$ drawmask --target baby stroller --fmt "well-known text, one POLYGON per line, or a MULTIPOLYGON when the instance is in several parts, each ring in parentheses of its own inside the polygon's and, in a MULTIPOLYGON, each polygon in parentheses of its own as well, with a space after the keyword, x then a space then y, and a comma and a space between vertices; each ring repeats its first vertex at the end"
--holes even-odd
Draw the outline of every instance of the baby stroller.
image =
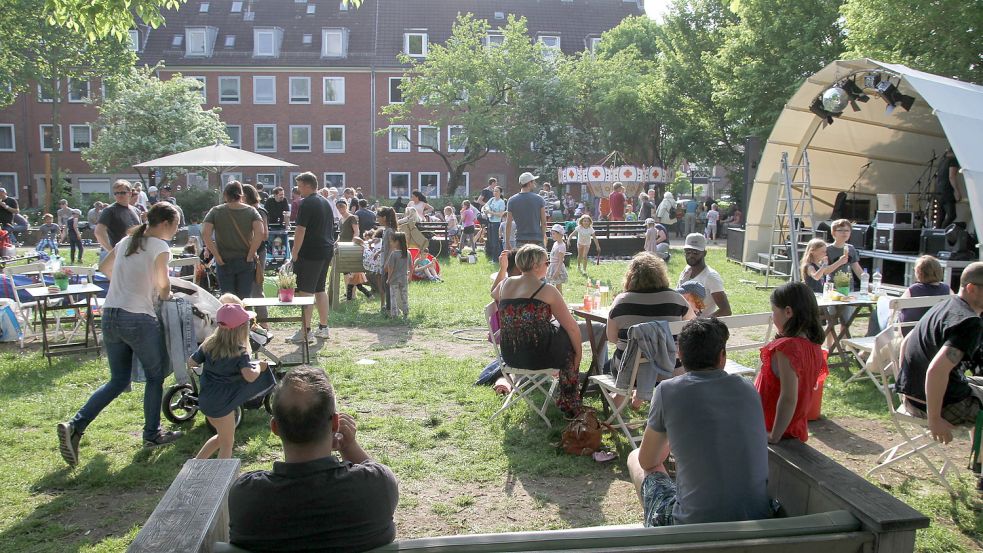
MULTIPOLYGON (((222 303, 206 290, 192 283, 172 277, 172 296, 184 298, 192 304, 196 340, 199 344, 215 330, 215 314, 222 303)), ((162 408, 164 416, 173 423, 183 423, 194 419, 198 412, 199 379, 201 367, 188 371, 186 383, 179 382, 166 389, 162 401, 162 408)), ((247 401, 235 409, 235 426, 238 427, 241 421, 243 409, 258 409, 263 406, 272 415, 271 402, 272 390, 247 401)), ((262 328, 254 327, 249 332, 250 346, 254 352, 265 351, 265 346, 272 340, 262 328)), ((277 378, 281 377, 283 373, 275 372, 277 378)), ((206 421, 207 426, 214 431, 212 425, 206 421)), ((269 370, 276 370, 272 363, 269 370)))

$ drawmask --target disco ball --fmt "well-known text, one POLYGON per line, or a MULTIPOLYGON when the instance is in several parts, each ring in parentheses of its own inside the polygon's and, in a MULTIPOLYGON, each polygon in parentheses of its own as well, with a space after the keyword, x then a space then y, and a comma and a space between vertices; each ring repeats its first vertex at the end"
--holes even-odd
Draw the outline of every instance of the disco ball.
POLYGON ((840 113, 845 109, 849 102, 849 96, 843 88, 837 86, 827 89, 822 96, 822 105, 825 110, 832 113, 840 113))

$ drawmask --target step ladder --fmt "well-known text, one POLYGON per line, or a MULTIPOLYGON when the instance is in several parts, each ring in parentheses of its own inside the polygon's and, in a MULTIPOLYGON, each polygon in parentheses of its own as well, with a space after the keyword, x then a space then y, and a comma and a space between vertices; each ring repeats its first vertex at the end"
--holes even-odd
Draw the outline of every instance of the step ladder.
POLYGON ((765 283, 757 288, 772 288, 778 285, 772 283, 772 279, 790 279, 794 282, 801 281, 799 262, 807 244, 816 234, 816 225, 813 198, 811 187, 808 154, 803 151, 799 165, 790 164, 788 151, 782 153, 781 164, 782 182, 779 188, 779 196, 773 221, 770 246, 767 253, 758 254, 760 263, 765 267, 765 283))

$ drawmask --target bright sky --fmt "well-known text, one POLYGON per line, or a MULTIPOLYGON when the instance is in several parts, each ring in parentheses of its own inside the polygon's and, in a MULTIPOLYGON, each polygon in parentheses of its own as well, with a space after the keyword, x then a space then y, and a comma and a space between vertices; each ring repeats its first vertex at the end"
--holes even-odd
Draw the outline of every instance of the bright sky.
POLYGON ((648 16, 653 19, 661 19, 661 15, 665 12, 671 0, 644 0, 644 7, 648 16))

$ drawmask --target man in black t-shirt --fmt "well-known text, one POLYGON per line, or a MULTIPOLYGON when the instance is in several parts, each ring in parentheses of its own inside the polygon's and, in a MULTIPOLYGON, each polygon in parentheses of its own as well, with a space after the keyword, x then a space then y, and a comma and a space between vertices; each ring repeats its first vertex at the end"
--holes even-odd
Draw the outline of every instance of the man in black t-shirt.
POLYGON ((961 277, 959 293, 931 308, 902 342, 900 370, 897 381, 897 388, 904 396, 906 409, 913 414, 927 418, 933 438, 944 443, 951 441, 953 425, 974 422, 983 402, 983 378, 975 377, 967 378, 965 374, 980 344, 983 325, 979 315, 983 312, 983 262, 974 262, 964 269, 961 277))
POLYGON ((121 179, 113 183, 113 192, 116 203, 103 209, 99 217, 94 234, 103 251, 100 255, 100 259, 109 253, 126 234, 129 228, 140 224, 140 216, 138 211, 130 205, 131 187, 128 181, 121 179))
POLYGON ((315 337, 327 339, 329 337, 328 320, 328 299, 325 289, 328 270, 334 251, 334 214, 327 200, 317 193, 318 185, 316 176, 309 171, 296 176, 296 182, 299 193, 303 198, 298 207, 294 241, 291 253, 294 272, 297 278, 297 296, 314 296, 319 318, 318 330, 310 334, 311 308, 303 308, 303 327, 289 340, 293 342, 313 341, 315 337))
POLYGON ((273 415, 269 428, 283 443, 284 461, 274 463, 272 470, 251 471, 240 476, 229 491, 229 535, 231 544, 253 551, 314 551, 357 552, 370 550, 392 542, 396 532, 393 516, 398 502, 398 482, 391 469, 369 457, 356 440, 356 422, 349 414, 336 412, 334 392, 322 368, 301 365, 285 374, 274 392, 273 415), (340 462, 334 455, 335 450, 342 456, 340 462))
POLYGON ((283 225, 285 218, 285 212, 289 214, 290 206, 285 197, 285 192, 282 187, 277 186, 273 190, 272 196, 266 199, 264 206, 268 213, 268 221, 269 225, 283 225))
POLYGON ((936 182, 936 191, 939 196, 940 206, 942 213, 940 228, 945 228, 956 219, 956 205, 961 199, 961 194, 958 187, 958 174, 960 165, 951 148, 944 152, 938 171, 936 182))
POLYGON ((9 231, 15 214, 19 213, 19 208, 17 200, 7 195, 6 189, 0 187, 0 229, 7 230, 9 231))

